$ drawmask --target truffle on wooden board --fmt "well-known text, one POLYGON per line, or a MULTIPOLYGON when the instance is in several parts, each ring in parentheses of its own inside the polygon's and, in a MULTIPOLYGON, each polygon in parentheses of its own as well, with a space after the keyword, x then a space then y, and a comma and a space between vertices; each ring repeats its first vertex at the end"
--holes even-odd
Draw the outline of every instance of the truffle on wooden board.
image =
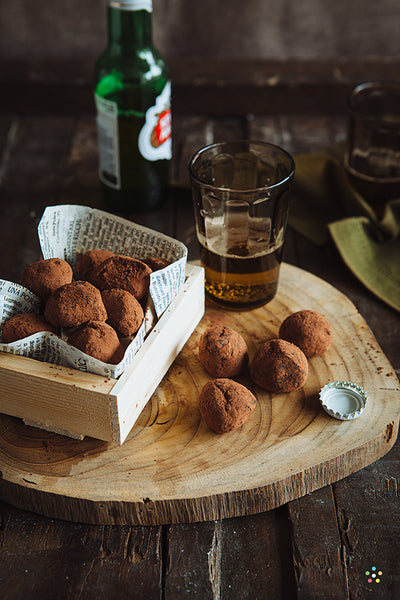
POLYGON ((106 321, 107 317, 107 313, 102 300, 100 291, 87 281, 76 281, 60 287, 51 295, 46 304, 44 313, 45 319, 55 326, 62 327, 71 327, 78 326, 86 322, 94 320, 99 321, 106 321))
POLYGON ((10 343, 40 332, 45 331, 58 334, 58 329, 45 320, 43 316, 36 313, 24 313, 15 315, 6 321, 3 328, 2 337, 4 343, 10 343))
POLYGON ((113 327, 121 336, 130 336, 136 333, 143 321, 144 317, 143 308, 137 299, 128 291, 119 289, 113 289, 109 290, 103 290, 101 294, 108 316, 107 323, 113 327))
POLYGON ((147 293, 150 285, 150 275, 152 271, 150 267, 141 261, 124 255, 116 255, 111 257, 99 265, 93 274, 92 281, 95 286, 100 290, 109 289, 124 289, 131 293, 139 300, 143 298, 147 293))
POLYGON ((110 325, 102 321, 90 321, 77 328, 68 338, 68 343, 79 349, 90 356, 107 363, 117 364, 123 359, 124 349, 121 344, 116 332, 110 325))
POLYGON ((250 375, 253 381, 262 388, 270 392, 280 393, 284 393, 296 390, 302 387, 307 379, 308 371, 308 365, 307 358, 300 348, 293 344, 285 340, 279 339, 272 339, 259 345, 253 358, 250 367, 250 375))
POLYGON ((323 316, 317 312, 310 310, 302 310, 292 314, 285 319, 282 323, 279 330, 279 337, 288 341, 298 346, 308 358, 324 354, 328 349, 330 345, 332 337, 331 327, 329 321, 323 316))
POLYGON ((246 421, 256 407, 257 400, 248 388, 228 378, 218 378, 205 384, 200 392, 199 401, 199 409, 202 417, 210 429, 217 433, 226 433, 238 428, 246 421))
POLYGON ((199 360, 207 371, 214 377, 233 377, 241 373, 248 366, 248 349, 244 338, 237 332, 226 326, 221 326, 217 325, 204 332, 200 339, 199 346, 199 360))
POLYGON ((58 258, 50 258, 37 261, 25 267, 21 277, 21 285, 27 288, 41 298, 45 303, 52 292, 62 285, 72 282, 73 276, 73 272, 69 263, 62 259, 58 258))
POLYGON ((78 256, 75 271, 75 275, 77 280, 86 280, 91 282, 91 278, 92 274, 98 266, 107 259, 115 255, 112 251, 97 249, 92 249, 78 256))

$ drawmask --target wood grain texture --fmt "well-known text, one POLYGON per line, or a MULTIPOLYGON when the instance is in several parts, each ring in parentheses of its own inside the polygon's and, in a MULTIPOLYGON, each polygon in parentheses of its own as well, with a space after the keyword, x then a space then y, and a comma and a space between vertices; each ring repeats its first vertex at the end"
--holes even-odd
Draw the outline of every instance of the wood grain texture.
POLYGON ((332 600, 341 600, 347 597, 346 580, 343 570, 340 532, 336 518, 335 503, 331 486, 326 486, 314 494, 305 495, 301 500, 294 500, 287 505, 292 525, 292 552, 299 599, 306 600, 311 597, 320 598, 328 598, 332 600), (314 527, 317 522, 319 527, 314 527))
POLYGON ((151 524, 200 521, 255 513, 276 507, 344 477, 375 461, 391 448, 397 436, 400 399, 397 377, 367 325, 350 301, 327 283, 295 267, 283 265, 279 294, 268 306, 246 313, 229 313, 209 306, 203 319, 144 410, 124 445, 117 447, 89 439, 79 442, 25 427, 17 419, 2 417, 0 428, 0 467, 3 475, 0 486, 0 496, 11 503, 46 515, 87 522, 151 524), (308 307, 323 313, 330 320, 333 330, 333 343, 326 355, 309 360, 309 375, 303 390, 292 393, 272 396, 253 385, 245 374, 240 380, 251 388, 258 398, 257 409, 241 429, 222 436, 212 433, 201 420, 197 405, 198 393, 209 377, 198 360, 197 347, 201 333, 217 321, 226 324, 244 334, 252 357, 259 342, 277 335, 280 322, 292 311, 308 307), (336 379, 352 380, 363 386, 371 399, 361 418, 351 422, 340 422, 330 418, 320 408, 317 395, 322 385, 336 379))

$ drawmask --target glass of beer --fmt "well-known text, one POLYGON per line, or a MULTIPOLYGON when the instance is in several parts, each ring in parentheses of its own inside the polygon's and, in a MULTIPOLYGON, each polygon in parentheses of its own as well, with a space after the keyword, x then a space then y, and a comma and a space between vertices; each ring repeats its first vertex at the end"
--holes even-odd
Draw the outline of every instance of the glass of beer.
POLYGON ((351 184, 373 207, 377 209, 388 200, 400 196, 400 83, 392 82, 385 83, 377 82, 367 82, 359 85, 352 90, 348 100, 349 117, 348 126, 348 145, 345 157, 345 167, 351 184))
POLYGON ((205 288, 207 296, 222 307, 235 310, 248 310, 264 305, 273 299, 277 291, 279 272, 286 231, 289 201, 289 192, 295 169, 293 158, 283 149, 268 143, 243 140, 213 144, 197 151, 189 163, 197 235, 200 246, 201 263, 205 270, 205 288))

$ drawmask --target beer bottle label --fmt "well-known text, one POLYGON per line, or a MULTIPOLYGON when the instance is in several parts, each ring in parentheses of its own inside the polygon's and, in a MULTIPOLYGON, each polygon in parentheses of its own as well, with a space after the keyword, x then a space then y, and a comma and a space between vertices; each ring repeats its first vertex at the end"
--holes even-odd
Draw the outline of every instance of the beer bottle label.
POLYGON ((171 110, 170 106, 171 90, 171 83, 167 82, 161 94, 156 98, 155 105, 148 109, 145 116, 145 122, 140 132, 138 139, 138 145, 140 153, 146 160, 153 161, 164 159, 171 159, 172 154, 171 131, 171 110))
POLYGON ((98 136, 99 158, 99 176, 101 181, 108 186, 117 189, 121 189, 121 183, 119 159, 118 122, 118 108, 117 103, 103 98, 95 94, 95 99, 97 110, 97 124, 98 136))

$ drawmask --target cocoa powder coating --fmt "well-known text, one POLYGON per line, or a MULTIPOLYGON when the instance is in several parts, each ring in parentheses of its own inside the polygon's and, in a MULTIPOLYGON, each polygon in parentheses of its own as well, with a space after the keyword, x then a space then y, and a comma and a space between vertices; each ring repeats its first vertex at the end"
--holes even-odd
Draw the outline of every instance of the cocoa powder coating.
POLYGON ((273 339, 259 345, 254 356, 250 366, 250 375, 253 381, 262 388, 270 392, 281 393, 291 392, 302 387, 307 379, 308 371, 308 364, 306 356, 299 347, 285 340, 279 339, 273 339))
POLYGON ((205 384, 200 392, 199 401, 199 409, 202 417, 210 429, 217 433, 224 433, 232 431, 241 426, 248 418, 254 410, 257 402, 255 396, 244 386, 228 378, 218 378, 205 384))
POLYGON ((91 321, 82 325, 78 328, 69 336, 68 341, 70 344, 92 357, 107 363, 117 364, 123 359, 124 350, 114 329, 109 325, 102 321, 91 321))
POLYGON ((331 327, 329 322, 323 315, 311 310, 302 310, 292 314, 285 319, 282 323, 279 330, 279 337, 288 341, 298 346, 308 358, 324 354, 328 349, 331 343, 332 335, 331 327))
POLYGON ((97 249, 93 249, 79 255, 77 261, 76 265, 75 274, 77 280, 86 280, 91 282, 91 277, 96 268, 103 262, 110 257, 115 256, 113 252, 106 250, 97 249))
POLYGON ((171 264, 168 260, 158 257, 149 257, 141 260, 146 264, 154 271, 162 269, 171 264))
POLYGON ((124 289, 131 293, 139 300, 143 298, 147 293, 150 285, 150 275, 152 271, 150 267, 141 261, 127 256, 119 255, 111 257, 99 265, 95 270, 92 277, 92 282, 99 290, 112 289, 124 289))
POLYGON ((104 304, 102 300, 100 291, 87 281, 78 281, 62 286, 53 292, 46 304, 44 314, 46 320, 57 327, 71 327, 78 326, 86 322, 94 320, 99 321, 106 321, 107 317, 107 313, 104 304))
POLYGON ((41 298, 45 303, 52 292, 62 285, 72 282, 73 276, 73 272, 69 263, 59 258, 51 258, 34 262, 26 267, 23 272, 21 278, 21 285, 27 288, 41 298))
POLYGON ((226 326, 218 326, 218 325, 204 332, 200 339, 199 346, 199 360, 207 371, 214 377, 233 377, 241 373, 248 366, 248 349, 244 338, 237 332, 226 326))
POLYGON ((136 333, 143 321, 144 317, 143 308, 136 298, 128 291, 119 289, 113 289, 109 290, 103 290, 101 294, 108 316, 107 323, 113 327, 121 336, 130 336, 136 333))
POLYGON ((2 336, 4 343, 10 343, 40 332, 45 331, 54 333, 58 333, 58 329, 45 320, 43 316, 36 313, 24 313, 15 315, 5 322, 3 329, 2 336))

